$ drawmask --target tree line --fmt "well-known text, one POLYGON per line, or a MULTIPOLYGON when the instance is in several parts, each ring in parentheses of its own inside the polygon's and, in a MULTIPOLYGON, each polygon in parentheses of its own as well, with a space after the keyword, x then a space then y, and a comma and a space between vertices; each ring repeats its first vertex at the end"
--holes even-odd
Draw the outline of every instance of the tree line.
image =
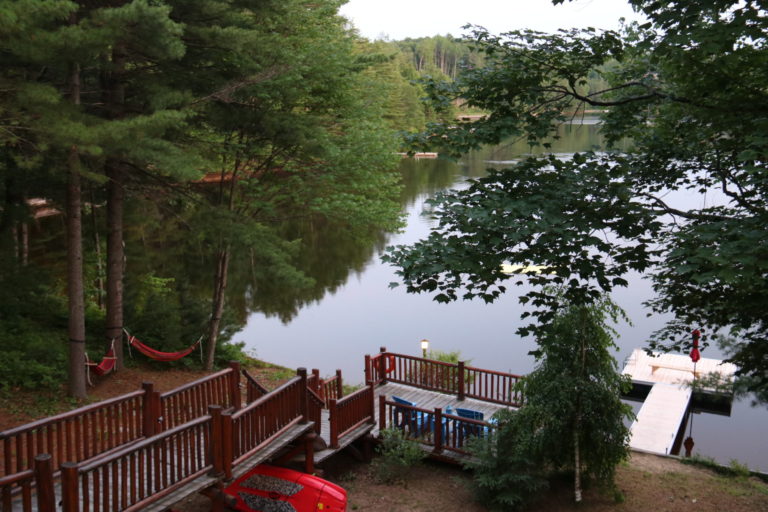
MULTIPOLYGON (((388 92, 397 86, 385 73, 392 60, 352 32, 338 12, 339 2, 201 0, 193 1, 118 0, 110 3, 61 0, 0 1, 0 264, 0 352, 6 364, 0 378, 5 385, 54 384, 65 367, 70 395, 86 396, 86 353, 96 359, 113 345, 118 369, 124 365, 122 337, 127 312, 136 323, 153 317, 161 333, 169 320, 177 324, 179 340, 195 331, 205 333, 204 367, 214 367, 220 335, 229 336, 224 319, 231 261, 245 253, 269 285, 304 286, 311 280, 295 267, 298 241, 283 228, 283 221, 299 218, 322 218, 341 223, 349 233, 364 238, 375 228, 393 229, 400 223, 395 127, 388 92), (199 254, 206 268, 184 269, 175 261, 156 262, 144 268, 126 241, 146 229, 149 217, 157 224, 150 228, 189 253, 199 254), (168 270, 208 274, 210 299, 201 302, 199 289, 190 295, 168 270), (59 222, 42 217, 41 206, 65 224, 65 244, 37 226, 59 222), (155 313, 174 311, 167 319, 155 313)), ((162 350, 179 350, 180 346, 164 345, 162 350)))

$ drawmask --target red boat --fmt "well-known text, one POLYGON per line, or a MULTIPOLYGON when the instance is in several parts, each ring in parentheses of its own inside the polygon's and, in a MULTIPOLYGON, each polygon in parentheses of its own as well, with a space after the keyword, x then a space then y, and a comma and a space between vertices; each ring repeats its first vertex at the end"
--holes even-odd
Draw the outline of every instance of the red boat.
POLYGON ((250 512, 345 512, 347 508, 347 494, 344 489, 332 483, 315 476, 284 468, 266 465, 259 465, 229 485, 224 492, 236 499, 235 510, 250 512))

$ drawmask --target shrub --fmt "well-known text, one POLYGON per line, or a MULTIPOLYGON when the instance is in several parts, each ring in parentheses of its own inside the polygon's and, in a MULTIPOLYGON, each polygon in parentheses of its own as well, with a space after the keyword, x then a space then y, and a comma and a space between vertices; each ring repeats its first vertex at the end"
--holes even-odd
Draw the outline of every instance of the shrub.
POLYGON ((381 432, 382 440, 376 451, 381 455, 374 460, 372 465, 376 479, 381 483, 391 484, 404 479, 409 469, 421 462, 426 455, 417 442, 407 439, 400 429, 386 429, 381 432))

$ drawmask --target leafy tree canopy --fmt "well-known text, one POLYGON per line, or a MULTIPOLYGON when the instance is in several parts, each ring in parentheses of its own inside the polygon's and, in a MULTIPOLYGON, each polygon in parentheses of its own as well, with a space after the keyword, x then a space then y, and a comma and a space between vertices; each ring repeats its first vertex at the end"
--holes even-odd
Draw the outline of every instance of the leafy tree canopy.
MULTIPOLYGON (((457 97, 491 113, 481 122, 435 125, 409 139, 414 149, 430 147, 455 155, 484 144, 494 144, 510 137, 524 137, 532 144, 547 144, 557 125, 589 108, 605 109, 602 131, 611 147, 629 139, 631 148, 622 154, 585 153, 566 159, 553 157, 527 158, 511 169, 494 171, 465 190, 448 192, 433 202, 439 224, 429 237, 409 247, 394 248, 389 255, 410 292, 430 292, 439 301, 478 297, 491 302, 511 283, 560 284, 569 303, 587 304, 616 286, 626 286, 625 274, 634 270, 652 277, 657 297, 649 303, 655 313, 672 313, 676 319, 654 337, 650 346, 681 349, 695 326, 711 334, 728 331, 736 340, 731 355, 755 390, 768 387, 768 237, 766 233, 768 86, 765 3, 761 1, 634 1, 630 3, 647 17, 647 23, 625 27, 622 31, 562 30, 554 35, 522 30, 495 36, 475 27, 467 38, 487 59, 484 67, 467 71, 454 83, 432 82, 427 85, 433 102, 444 106, 457 97), (548 272, 524 276, 503 274, 501 264, 546 265, 548 272), (609 85, 599 91, 586 89, 587 80, 597 75, 609 85)), ((521 302, 532 304, 535 322, 520 331, 538 333, 557 311, 558 299, 539 286, 521 297, 521 302)))

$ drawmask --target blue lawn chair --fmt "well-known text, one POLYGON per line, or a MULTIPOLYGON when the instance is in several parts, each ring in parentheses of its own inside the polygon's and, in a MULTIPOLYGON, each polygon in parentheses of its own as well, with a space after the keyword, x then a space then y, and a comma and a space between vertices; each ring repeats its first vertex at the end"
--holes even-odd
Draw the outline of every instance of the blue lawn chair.
MULTIPOLYGON (((395 427, 403 429, 408 428, 410 432, 419 437, 425 431, 430 431, 432 428, 432 418, 428 415, 422 412, 402 407, 395 407, 394 416, 395 427)), ((414 407, 416 407, 416 403, 409 401, 393 395, 392 400, 399 404, 414 407)))
MULTIPOLYGON (((483 426, 465 423, 463 423, 459 433, 460 441, 465 437, 472 436, 481 436, 488 433, 488 428, 483 426)), ((456 408, 455 411, 458 416, 469 419, 483 421, 485 415, 481 412, 473 410, 460 408, 456 408)))

